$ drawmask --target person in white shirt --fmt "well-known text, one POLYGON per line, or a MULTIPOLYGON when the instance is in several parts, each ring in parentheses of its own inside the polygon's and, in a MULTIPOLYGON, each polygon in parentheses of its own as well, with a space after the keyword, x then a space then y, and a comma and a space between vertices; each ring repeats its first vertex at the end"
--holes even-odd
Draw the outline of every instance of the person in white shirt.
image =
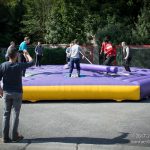
POLYGON ((74 64, 76 64, 76 66, 78 77, 80 77, 80 51, 82 50, 80 46, 79 47, 78 42, 76 38, 74 41, 74 45, 71 47, 70 52, 70 67, 69 72, 69 76, 70 78, 74 68, 74 64))
POLYGON ((131 72, 130 67, 129 68, 131 60, 132 59, 131 52, 129 48, 129 46, 127 46, 126 42, 122 42, 121 44, 122 48, 123 58, 123 66, 124 66, 126 71, 131 72))

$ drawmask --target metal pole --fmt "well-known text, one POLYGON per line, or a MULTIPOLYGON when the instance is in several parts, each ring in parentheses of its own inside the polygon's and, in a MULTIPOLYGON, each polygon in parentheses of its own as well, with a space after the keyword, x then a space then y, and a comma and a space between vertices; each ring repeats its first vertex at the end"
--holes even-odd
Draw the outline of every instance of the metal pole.
POLYGON ((85 59, 91 64, 93 63, 86 57, 84 55, 81 51, 79 51, 82 56, 84 56, 85 59))

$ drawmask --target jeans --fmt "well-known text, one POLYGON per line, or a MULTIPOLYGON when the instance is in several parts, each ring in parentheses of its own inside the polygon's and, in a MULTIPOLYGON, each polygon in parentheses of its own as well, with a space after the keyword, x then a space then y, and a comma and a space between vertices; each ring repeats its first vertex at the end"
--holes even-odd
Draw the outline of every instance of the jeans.
POLYGON ((111 56, 107 57, 103 64, 108 66, 112 65, 112 62, 117 58, 114 56, 111 56))
POLYGON ((74 68, 74 64, 76 64, 76 66, 77 72, 79 77, 80 75, 80 59, 78 58, 70 58, 70 66, 69 75, 70 77, 74 68))
POLYGON ((66 57, 66 63, 68 64, 70 61, 70 57, 66 57))
POLYGON ((129 59, 124 60, 123 65, 126 71, 131 72, 130 67, 130 63, 132 58, 130 57, 127 58, 129 59))
POLYGON ((42 55, 36 55, 36 61, 35 65, 37 66, 41 66, 41 63, 42 55))
POLYGON ((22 93, 10 92, 4 92, 3 95, 3 106, 4 104, 3 114, 2 131, 2 136, 4 139, 8 139, 9 138, 10 122, 11 110, 12 112, 12 126, 11 130, 12 128, 11 135, 13 140, 15 140, 17 138, 18 134, 19 117, 22 101, 22 93))

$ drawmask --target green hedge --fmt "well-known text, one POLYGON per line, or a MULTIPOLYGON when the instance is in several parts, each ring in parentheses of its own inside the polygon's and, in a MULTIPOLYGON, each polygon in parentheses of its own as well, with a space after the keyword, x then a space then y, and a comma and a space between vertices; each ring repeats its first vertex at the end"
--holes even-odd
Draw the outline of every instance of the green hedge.
MULTIPOLYGON (((150 53, 150 49, 130 49, 131 53, 132 53, 132 57, 131 66, 135 67, 150 68, 150 58, 149 60, 150 53)), ((117 49, 117 65, 122 65, 122 54, 121 49, 117 49)))
MULTIPOLYGON (((45 65, 53 64, 54 66, 54 64, 58 65, 61 64, 65 64, 66 60, 65 51, 65 49, 61 48, 44 48, 43 53, 42 64, 45 65)), ((0 49, 0 63, 1 63, 5 61, 5 57, 6 49, 0 49)), ((29 52, 31 56, 35 59, 35 54, 34 49, 36 48, 32 47, 29 47, 29 52)))
POLYGON ((8 49, 4 48, 0 48, 0 63, 1 63, 5 61, 5 57, 6 51, 8 49))
MULTIPOLYGON (((43 52, 42 63, 44 65, 48 65, 52 64, 52 65, 56 64, 57 65, 61 64, 65 64, 66 57, 65 54, 65 49, 61 48, 44 48, 43 52)), ((29 52, 34 59, 35 59, 35 55, 34 48, 29 48, 29 52)))
MULTIPOLYGON (((66 61, 65 50, 64 48, 44 48, 44 55, 42 59, 42 63, 43 65, 47 65, 51 64, 54 65, 65 64, 66 61)), ((150 68, 150 58, 149 60, 150 53, 150 49, 131 49, 132 55, 132 59, 131 66, 138 67, 146 68, 150 68)), ((121 49, 117 49, 117 65, 121 66, 122 64, 122 58, 121 49)), ((5 60, 5 55, 6 49, 0 49, 0 63, 4 62, 5 60)), ((34 59, 35 57, 34 47, 30 47, 29 50, 29 52, 34 59)))

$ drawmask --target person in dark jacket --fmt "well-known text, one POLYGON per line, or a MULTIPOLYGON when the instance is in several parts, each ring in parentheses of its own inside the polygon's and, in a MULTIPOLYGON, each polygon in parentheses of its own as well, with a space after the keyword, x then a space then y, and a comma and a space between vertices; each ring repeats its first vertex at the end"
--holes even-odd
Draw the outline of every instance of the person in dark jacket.
POLYGON ((37 66, 41 66, 41 61, 43 54, 43 48, 40 41, 39 43, 38 41, 38 44, 35 48, 36 60, 35 65, 37 66))
POLYGON ((1 82, 0 85, 0 95, 3 99, 3 103, 4 107, 3 112, 2 131, 2 142, 4 143, 8 143, 12 141, 15 142, 19 141, 23 139, 23 136, 19 134, 18 130, 19 120, 19 116, 21 107, 22 99, 22 95, 23 91, 22 86, 22 71, 27 68, 33 65, 34 65, 33 61, 31 57, 27 51, 24 55, 28 60, 28 62, 24 63, 20 63, 16 62, 18 57, 18 52, 15 48, 11 47, 7 50, 8 58, 9 56, 9 61, 7 61, 1 64, 0 67, 0 82, 2 79, 3 85, 3 87, 1 87, 1 82), (11 112, 13 113, 12 118, 12 127, 10 127, 10 120, 11 112), (9 132, 11 128, 11 134, 12 138, 9 137, 9 132))
MULTIPOLYGON (((8 49, 12 48, 11 47, 15 48, 15 42, 13 41, 11 41, 9 46, 7 50, 8 51, 8 49)), ((5 58, 8 62, 9 58, 7 53, 9 52, 6 52, 5 57, 5 58)))

